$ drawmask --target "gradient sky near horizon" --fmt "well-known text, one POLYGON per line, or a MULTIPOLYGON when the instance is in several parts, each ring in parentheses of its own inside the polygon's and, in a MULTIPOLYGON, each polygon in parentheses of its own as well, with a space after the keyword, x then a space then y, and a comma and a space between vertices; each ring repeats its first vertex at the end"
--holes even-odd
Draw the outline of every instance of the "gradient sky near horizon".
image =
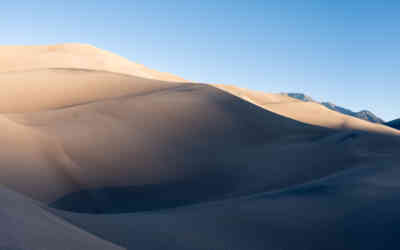
POLYGON ((387 120, 400 117, 400 60, 400 1, 352 0, 337 0, 333 1, 309 0, 268 1, 264 0, 244 1, 209 0, 197 1, 152 0, 142 1, 71 0, 67 1, 45 0, 40 1, 20 0, 1 3, 1 45, 14 45, 49 44, 69 42, 88 43, 100 48, 108 50, 151 68, 172 73, 196 82, 232 84, 247 88, 269 92, 302 92, 322 101, 327 101, 355 110, 368 109, 387 120))

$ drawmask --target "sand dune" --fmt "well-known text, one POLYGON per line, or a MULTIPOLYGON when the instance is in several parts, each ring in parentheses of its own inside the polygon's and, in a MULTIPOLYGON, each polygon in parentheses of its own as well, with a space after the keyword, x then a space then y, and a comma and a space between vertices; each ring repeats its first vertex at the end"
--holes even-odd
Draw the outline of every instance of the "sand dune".
POLYGON ((142 249, 225 249, 239 250, 246 249, 308 249, 312 250, 327 249, 335 250, 340 249, 398 249, 400 242, 395 236, 399 228, 400 214, 400 201, 398 180, 400 173, 396 165, 399 158, 382 160, 377 158, 377 162, 372 162, 360 168, 311 184, 275 193, 256 194, 252 196, 157 212, 124 214, 102 215, 68 213, 57 210, 51 211, 79 226, 108 240, 131 249, 138 247, 142 249))
POLYGON ((254 91, 245 89, 230 85, 215 84, 214 86, 228 92, 263 108, 286 117, 288 117, 302 122, 318 126, 336 129, 355 130, 360 130, 380 133, 400 135, 399 131, 389 128, 385 125, 377 124, 362 120, 346 115, 335 112, 318 103, 312 102, 305 102, 286 96, 278 94, 265 93, 258 91, 254 91))
POLYGON ((4 47, 5 56, 0 59, 0 79, 3 91, 0 95, 0 138, 5 144, 1 152, 0 191, 0 219, 5 223, 0 235, 0 249, 9 249, 130 249, 344 249, 377 249, 379 242, 387 242, 396 249, 400 243, 389 235, 398 231, 398 186, 395 180, 399 174, 395 165, 399 162, 400 131, 339 114, 315 103, 305 103, 285 96, 258 92, 225 85, 213 85, 179 82, 168 75, 145 69, 112 54, 86 45, 69 44, 52 46, 4 47), (21 60, 11 63, 19 52, 21 60), (63 247, 54 247, 58 241, 63 247))
MULTIPOLYGON (((65 179, 76 184, 75 190, 82 187, 92 188, 117 185, 122 186, 131 185, 158 184, 179 181, 198 176, 220 177, 232 182, 239 178, 253 178, 257 173, 250 170, 247 165, 251 162, 262 162, 267 149, 272 142, 284 144, 293 140, 295 146, 308 138, 312 138, 331 135, 331 131, 321 128, 316 128, 276 115, 212 87, 200 84, 187 84, 168 88, 160 87, 158 82, 133 82, 137 89, 153 86, 153 91, 116 98, 60 109, 29 113, 4 115, 4 126, 20 130, 21 140, 32 138, 29 142, 15 143, 15 148, 8 147, 22 155, 11 159, 9 165, 17 165, 19 160, 26 158, 25 153, 37 149, 39 155, 43 155, 36 168, 30 160, 30 167, 34 172, 38 167, 57 164, 57 169, 60 173, 59 179, 65 179), (20 148, 20 144, 26 145, 28 149, 20 148), (298 142, 291 137, 300 137, 298 142)), ((38 171, 36 184, 28 184, 35 180, 35 174, 17 170, 13 167, 3 176, 4 182, 16 185, 19 180, 24 180, 18 190, 38 198, 43 195, 51 200, 56 198, 57 188, 42 193, 31 186, 46 190, 49 185, 43 177, 45 171, 38 171), (10 172, 20 175, 10 179, 10 172)), ((228 192, 242 191, 250 187, 235 185, 228 192)), ((267 184, 260 180, 259 189, 267 184)), ((63 193, 70 192, 70 188, 65 188, 63 193)), ((205 178, 201 183, 208 183, 205 178)), ((56 180, 53 176, 48 180, 56 180)), ((281 183, 276 180, 274 185, 281 183)))
POLYGON ((146 78, 170 81, 185 82, 185 80, 177 76, 167 73, 155 71, 144 66, 130 61, 122 57, 87 44, 70 43, 66 44, 61 44, 46 46, 0 46, 0 54, 2 55, 0 59, 0 72, 19 71, 24 71, 36 69, 59 68, 89 69, 107 71, 138 76, 146 78))
POLYGON ((123 248, 99 238, 73 225, 43 209, 39 203, 27 198, 22 195, 0 187, 0 198, 1 202, 0 211, 0 218, 1 222, 0 229, 0 249, 5 250, 23 250, 56 249, 62 250, 77 249, 91 249, 96 250, 100 249, 119 250, 123 248))
POLYGON ((0 113, 19 113, 61 108, 106 99, 128 95, 139 95, 156 90, 156 91, 176 86, 180 86, 182 83, 167 82, 155 80, 151 80, 134 76, 95 70, 75 69, 42 69, 18 72, 0 73, 0 80, 2 83, 2 92, 0 92, 0 113))
MULTIPOLYGON (((179 85, 131 77, 131 94, 113 98, 100 95, 111 91, 103 91, 99 82, 99 96, 91 97, 94 102, 61 108, 18 114, 3 115, 4 135, 9 141, 17 133, 21 140, 10 145, 2 157, 7 163, 0 179, 6 185, 40 200, 53 201, 65 194, 75 191, 105 187, 126 186, 140 187, 146 185, 174 185, 179 183, 200 189, 214 182, 215 187, 190 198, 197 200, 275 189, 301 183, 333 173, 338 170, 356 166, 370 153, 370 144, 376 144, 375 140, 386 140, 389 148, 398 142, 397 137, 371 135, 360 132, 333 130, 309 125, 275 114, 208 85, 187 83, 179 85), (351 145, 365 139, 370 142, 356 147, 351 145), (20 163, 21 159, 31 159, 24 164, 20 163), (20 171, 23 166, 31 170, 20 171), (294 163, 301 163, 301 169, 294 163), (11 158, 11 152, 17 152, 11 158)), ((83 74, 97 74, 98 78, 105 77, 104 72, 79 72, 81 78, 86 79, 83 74)), ((70 95, 64 94, 66 103, 74 95, 72 90, 70 95)), ((108 84, 113 85, 112 78, 106 78, 108 84)), ((179 194, 172 193, 172 198, 179 194)), ((115 86, 121 82, 117 79, 115 86)))

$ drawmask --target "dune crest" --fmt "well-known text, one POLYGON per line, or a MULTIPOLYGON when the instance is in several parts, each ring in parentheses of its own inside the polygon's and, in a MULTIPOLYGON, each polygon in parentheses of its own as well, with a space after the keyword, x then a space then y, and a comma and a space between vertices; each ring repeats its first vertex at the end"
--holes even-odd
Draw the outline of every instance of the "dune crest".
POLYGON ((99 49, 93 46, 87 44, 71 43, 61 44, 45 46, 38 45, 36 46, 0 46, 0 72, 27 71, 37 69, 60 68, 88 69, 114 72, 152 79, 177 82, 187 82, 183 78, 167 73, 155 71, 139 64, 130 61, 122 57, 107 51, 99 49))
POLYGON ((230 85, 216 84, 212 85, 216 87, 228 92, 272 112, 309 124, 319 126, 335 129, 357 130, 396 135, 400 135, 399 131, 380 124, 373 123, 335 112, 318 103, 312 102, 304 102, 291 97, 278 94, 264 93, 260 91, 254 91, 230 85))
POLYGON ((135 76, 104 71, 96 70, 78 69, 55 68, 51 69, 37 69, 28 71, 0 73, 0 79, 3 91, 0 92, 0 113, 22 113, 61 108, 101 100, 130 95, 138 95, 153 91, 182 85, 182 83, 170 82, 148 79, 135 76))

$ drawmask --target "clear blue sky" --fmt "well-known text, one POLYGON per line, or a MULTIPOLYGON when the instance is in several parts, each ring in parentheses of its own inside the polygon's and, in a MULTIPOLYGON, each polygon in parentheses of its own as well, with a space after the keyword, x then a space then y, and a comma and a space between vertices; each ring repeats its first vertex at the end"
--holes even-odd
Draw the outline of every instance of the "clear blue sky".
POLYGON ((168 0, 152 1, 119 0, 110 1, 92 0, 46 1, 17 0, 3 2, 1 6, 1 44, 48 44, 68 42, 88 43, 113 52, 157 70, 170 72, 197 82, 224 83, 270 92, 304 92, 319 100, 330 101, 354 110, 368 109, 388 120, 400 117, 400 1, 354 0, 325 0, 227 1, 223 0, 181 1, 168 0))

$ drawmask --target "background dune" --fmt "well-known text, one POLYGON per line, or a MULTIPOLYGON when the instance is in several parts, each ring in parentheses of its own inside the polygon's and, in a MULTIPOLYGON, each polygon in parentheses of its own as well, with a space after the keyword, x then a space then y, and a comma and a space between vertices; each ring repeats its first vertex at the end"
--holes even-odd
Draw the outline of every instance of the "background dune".
POLYGON ((39 69, 29 71, 0 73, 0 79, 3 91, 0 94, 0 113, 20 113, 62 108, 79 104, 83 104, 94 101, 128 95, 139 95, 154 91, 158 91, 164 88, 169 88, 175 86, 179 86, 183 83, 167 82, 114 73, 104 71, 80 69, 39 69))
POLYGON ((319 126, 336 129, 355 130, 362 130, 366 131, 390 134, 395 134, 400 135, 399 131, 390 128, 384 125, 373 123, 335 112, 316 102, 303 102, 285 95, 265 93, 258 91, 254 91, 245 89, 230 85, 214 84, 214 86, 246 100, 265 109, 281 115, 287 117, 306 123, 319 126))
POLYGON ((146 78, 162 80, 183 82, 186 80, 168 73, 160 72, 148 68, 144 66, 130 61, 122 57, 87 44, 71 43, 66 44, 27 46, 0 46, 0 54, 2 55, 0 59, 0 72, 19 71, 27 71, 35 69, 60 68, 89 69, 114 72, 138 76, 146 78))
POLYGON ((327 249, 340 249, 346 244, 371 250, 379 241, 388 240, 393 247, 398 242, 379 232, 385 227, 390 235, 397 230, 398 210, 377 206, 377 201, 389 205, 398 201, 397 188, 394 179, 398 174, 395 166, 399 161, 400 131, 334 112, 316 103, 306 103, 282 95, 257 92, 226 85, 213 85, 189 83, 169 75, 150 70, 107 52, 86 45, 69 44, 52 46, 0 47, 5 54, 0 60, 0 79, 3 90, 0 94, 0 139, 6 145, 0 153, 1 162, 0 181, 0 198, 5 204, 0 214, 9 229, 3 236, 5 249, 53 249, 56 241, 63 242, 66 238, 75 239, 68 247, 78 249, 157 249, 327 249), (29 232, 36 224, 43 229, 30 236, 29 232), (363 217, 375 227, 364 228, 363 217), (360 234, 377 235, 362 241, 360 234), (389 217, 375 219, 384 214, 389 217))

